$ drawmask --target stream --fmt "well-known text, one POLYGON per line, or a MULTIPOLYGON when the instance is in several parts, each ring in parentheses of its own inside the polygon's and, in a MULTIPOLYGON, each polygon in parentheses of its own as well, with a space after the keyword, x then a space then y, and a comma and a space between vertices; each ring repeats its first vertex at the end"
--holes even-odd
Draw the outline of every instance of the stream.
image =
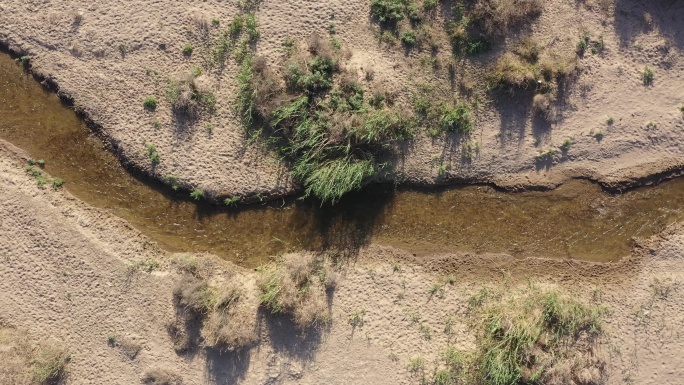
POLYGON ((193 201, 184 193, 178 193, 156 181, 127 172, 114 155, 103 148, 103 143, 55 93, 46 90, 6 54, 0 52, 0 137, 27 151, 33 158, 46 160, 45 171, 66 181, 64 188, 74 196, 92 206, 105 209, 127 221, 166 250, 174 252, 209 252, 246 266, 256 266, 275 254, 289 251, 330 249, 353 250, 370 243, 389 245, 407 250, 419 256, 447 252, 507 253, 517 257, 545 257, 568 258, 596 261, 614 261, 630 252, 632 238, 653 235, 671 223, 682 219, 684 210, 684 177, 649 187, 635 189, 618 195, 607 194, 596 185, 586 181, 572 181, 552 191, 512 193, 498 191, 490 186, 459 186, 425 191, 384 185, 372 186, 351 195, 334 206, 322 206, 314 200, 288 199, 236 208, 224 207, 193 201))

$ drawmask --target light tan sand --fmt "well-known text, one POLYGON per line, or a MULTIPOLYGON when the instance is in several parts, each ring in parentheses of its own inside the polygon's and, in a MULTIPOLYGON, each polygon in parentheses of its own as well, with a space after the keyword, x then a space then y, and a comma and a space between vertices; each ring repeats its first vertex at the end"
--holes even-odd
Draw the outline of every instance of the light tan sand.
MULTIPOLYGON (((472 145, 479 145, 479 153, 470 161, 464 160, 461 145, 432 139, 421 133, 393 162, 396 173, 391 178, 409 183, 430 184, 461 180, 488 181, 507 187, 553 186, 571 177, 588 177, 605 183, 636 182, 638 178, 681 167, 684 153, 684 120, 679 108, 684 102, 681 86, 684 81, 684 6, 681 2, 622 0, 606 14, 592 1, 549 0, 540 19, 530 25, 532 35, 547 49, 573 56, 578 39, 587 32, 593 39, 603 38, 606 48, 602 54, 588 54, 580 62, 582 71, 559 108, 559 120, 548 124, 532 119, 528 102, 518 97, 494 103, 482 93, 472 145), (539 152, 560 146, 567 139, 573 140, 569 152, 555 155, 551 162, 540 164, 534 161, 539 152), (640 73, 647 65, 656 72, 653 87, 643 86, 640 73), (436 158, 442 162, 447 173, 439 177, 436 158), (604 134, 602 142, 592 136, 600 131, 604 134), (615 118, 615 125, 607 125, 608 116, 615 118)), ((189 71, 192 64, 201 66, 210 54, 211 43, 237 12, 236 1, 211 0, 200 2, 142 0, 95 2, 80 0, 22 1, 0 1, 0 42, 31 56, 34 69, 58 84, 62 93, 74 99, 120 151, 121 158, 152 173, 143 142, 154 143, 162 159, 155 176, 177 175, 189 186, 201 186, 209 195, 278 195, 294 191, 287 173, 268 155, 245 145, 233 108, 236 66, 232 58, 223 73, 205 72, 200 81, 218 97, 218 113, 186 126, 174 121, 165 94, 167 79, 189 71), (156 113, 144 111, 142 99, 154 95, 161 99, 156 113), (196 48, 191 58, 185 58, 180 51, 189 42, 196 48), (209 23, 208 33, 197 26, 203 21, 209 23), (221 20, 220 28, 210 26, 213 18, 221 20), (118 48, 122 43, 127 49, 123 57, 118 48), (152 121, 159 120, 162 128, 154 129, 152 121), (208 124, 214 125, 210 135, 206 128, 208 124)), ((351 55, 347 66, 361 75, 369 68, 376 72, 372 83, 398 92, 400 101, 407 104, 417 82, 428 81, 445 88, 449 49, 440 50, 441 69, 435 73, 422 64, 425 53, 404 54, 401 48, 390 49, 377 42, 377 26, 369 20, 369 1, 279 1, 265 0, 257 13, 261 34, 257 51, 276 63, 283 57, 282 41, 289 36, 302 41, 314 32, 326 35, 333 13, 337 36, 351 55)), ((488 57, 457 64, 459 84, 477 87, 478 63, 488 57)))
MULTIPOLYGON (((163 368, 181 376, 185 384, 416 384, 420 382, 405 369, 410 359, 421 354, 427 361, 428 374, 448 342, 443 328, 449 316, 454 320, 453 346, 472 349, 474 339, 466 319, 467 298, 485 285, 527 286, 527 278, 543 284, 552 284, 587 301, 597 301, 611 309, 607 319, 609 338, 600 349, 608 360, 608 384, 679 384, 684 373, 684 290, 680 287, 684 277, 684 228, 676 225, 650 240, 640 242, 632 256, 618 263, 604 265, 569 261, 519 260, 504 256, 445 255, 419 260, 399 250, 370 245, 341 275, 332 302, 331 328, 299 336, 287 320, 260 315, 259 345, 244 352, 219 355, 201 350, 183 357, 176 354, 166 328, 176 317, 171 294, 174 284, 181 279, 169 263, 175 256, 163 253, 123 221, 74 199, 67 192, 37 187, 35 181, 24 173, 22 163, 4 146, 0 148, 0 292, 0 323, 25 329, 33 339, 57 338, 73 353, 66 384, 136 384, 149 369, 163 368), (107 345, 110 334, 143 348, 133 360, 125 356, 121 349, 107 345), (129 270, 131 264, 150 258, 161 261, 161 267, 151 273, 129 270), (444 284, 444 297, 430 295, 429 288, 452 274, 456 279, 455 285, 444 284), (364 325, 353 330, 349 323, 349 315, 364 310, 364 325), (672 289, 665 298, 653 294, 653 284, 672 289), (422 324, 432 330, 429 341, 419 329, 422 324)), ((253 273, 206 256, 214 264, 217 277, 236 270, 245 278, 253 279, 253 273)))

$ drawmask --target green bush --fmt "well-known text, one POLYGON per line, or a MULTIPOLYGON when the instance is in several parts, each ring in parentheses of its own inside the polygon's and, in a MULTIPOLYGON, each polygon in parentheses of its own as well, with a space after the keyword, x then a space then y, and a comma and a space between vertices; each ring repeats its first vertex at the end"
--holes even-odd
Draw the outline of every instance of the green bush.
POLYGON ((339 64, 341 53, 333 48, 332 43, 312 38, 310 51, 287 62, 281 77, 270 69, 264 59, 247 55, 243 60, 238 75, 238 103, 250 140, 263 137, 272 145, 281 158, 289 161, 292 175, 302 186, 306 195, 314 196, 321 200, 334 203, 347 193, 360 188, 375 177, 382 167, 375 162, 379 152, 390 142, 409 139, 413 133, 414 124, 411 117, 402 115, 383 104, 384 96, 367 98, 365 90, 353 74, 344 72, 339 64))
POLYGON ((143 104, 145 108, 152 111, 156 110, 158 101, 156 97, 148 97, 144 99, 143 104))
POLYGON ((409 31, 404 31, 401 36, 401 40, 404 45, 408 47, 413 47, 417 42, 417 36, 415 31, 413 30, 407 30, 409 31))
POLYGON ((153 144, 147 144, 146 146, 146 150, 147 154, 151 161, 153 165, 154 166, 158 165, 161 161, 160 155, 159 154, 156 148, 153 144))
POLYGON ((404 17, 405 6, 403 0, 371 0, 371 14, 381 23, 393 24, 403 19, 404 17))
POLYGON ((653 84, 654 78, 654 72, 647 66, 643 69, 642 76, 642 80, 644 85, 649 86, 653 84))
POLYGON ((204 197, 204 192, 203 190, 199 188, 195 188, 190 194, 190 197, 195 200, 198 201, 204 197))
POLYGON ((423 6, 426 11, 431 11, 437 8, 438 3, 439 5, 439 0, 425 0, 423 6))
POLYGON ((192 45, 190 44, 186 44, 182 49, 182 51, 183 55, 188 56, 192 55, 194 49, 192 45))
POLYGON ((471 132, 473 127, 472 120, 471 109, 462 103, 456 106, 447 108, 443 110, 440 120, 440 125, 441 129, 447 132, 454 132, 463 134, 467 134, 471 132))

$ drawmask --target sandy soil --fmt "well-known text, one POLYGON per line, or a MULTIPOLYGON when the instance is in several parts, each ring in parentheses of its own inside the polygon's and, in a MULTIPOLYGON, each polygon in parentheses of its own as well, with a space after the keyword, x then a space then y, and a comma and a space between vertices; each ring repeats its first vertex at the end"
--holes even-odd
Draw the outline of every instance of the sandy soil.
MULTIPOLYGON (((298 334, 288 320, 259 314, 259 344, 241 353, 219 353, 200 349, 191 354, 176 355, 166 326, 177 317, 172 298, 173 287, 181 278, 170 263, 176 256, 162 252, 122 220, 88 206, 63 191, 37 187, 35 181, 22 170, 21 150, 0 146, 0 255, 2 259, 0 266, 0 324, 22 328, 34 339, 58 339, 73 353, 66 384, 135 384, 151 369, 166 369, 180 376, 185 384, 416 384, 420 382, 405 369, 410 359, 419 355, 426 357, 428 372, 449 343, 460 348, 473 348, 473 335, 466 318, 467 298, 483 286, 525 286, 529 279, 545 284, 552 284, 587 301, 596 301, 611 309, 607 321, 609 337, 600 349, 608 361, 607 384, 678 384, 684 372, 684 292, 680 286, 684 275, 684 228, 678 225, 665 230, 661 235, 638 243, 632 256, 611 264, 536 259, 520 260, 504 256, 441 255, 419 260, 399 250, 371 245, 343 269, 331 304, 332 322, 329 328, 298 334), (429 294, 429 288, 451 274, 457 278, 454 285, 445 284, 443 297, 429 294), (132 360, 122 348, 107 345, 110 335, 141 351, 132 360), (151 274, 129 267, 148 258, 162 262, 151 274), (364 310, 364 325, 353 330, 349 323, 350 314, 364 310), (449 316, 454 322, 454 334, 450 342, 443 330, 449 316), (666 296, 654 295, 654 285, 667 290, 666 296), (429 340, 418 327, 427 326, 432 332, 429 340)), ((255 274, 205 255, 217 277, 235 271, 249 281, 255 274)))
MULTIPOLYGON (((482 94, 474 140, 480 148, 473 160, 464 159, 462 146, 448 139, 430 139, 424 133, 396 153, 392 178, 406 183, 429 184, 464 180, 487 181, 510 187, 553 186, 571 177, 586 177, 610 184, 639 182, 641 177, 682 168, 684 121, 679 108, 684 102, 679 85, 684 81, 684 61, 680 59, 684 48, 684 6, 681 2, 620 0, 606 13, 593 1, 546 0, 544 14, 530 26, 531 34, 547 48, 573 55, 580 36, 602 37, 606 47, 602 54, 587 54, 580 62, 582 71, 559 106, 557 122, 545 123, 532 118, 528 102, 516 97, 494 101, 482 94), (539 152, 560 146, 567 138, 572 140, 570 151, 557 153, 549 162, 534 162, 539 152), (652 87, 643 86, 640 73, 647 65, 656 72, 652 87), (447 172, 440 177, 437 163, 442 163, 447 172), (592 135, 600 131, 605 136, 599 141, 592 135), (614 117, 614 125, 607 125, 608 116, 614 117)), ((58 84, 61 93, 73 99, 117 150, 124 161, 160 176, 177 175, 188 187, 199 186, 210 195, 279 195, 292 192, 295 187, 284 169, 265 154, 246 146, 233 112, 236 64, 230 59, 224 72, 207 71, 199 81, 218 97, 218 112, 193 123, 175 121, 164 95, 168 79, 187 72, 192 64, 202 67, 210 53, 212 42, 237 11, 236 2, 212 0, 196 3, 141 0, 121 2, 31 1, 0 1, 0 43, 31 56, 34 70, 58 84), (153 172, 143 142, 154 143, 163 161, 153 172), (154 114, 143 109, 142 99, 154 95, 160 98, 160 105, 154 114), (180 52, 189 43, 196 48, 189 59, 180 52), (210 19, 220 19, 220 27, 211 27, 210 19), (125 56, 119 50, 120 45, 126 46, 125 56), (160 129, 153 126, 155 119, 161 123, 160 129), (200 25, 210 23, 207 31, 200 25)), ((370 67, 376 74, 373 84, 381 84, 399 93, 399 100, 409 100, 418 80, 444 85, 447 66, 433 73, 424 64, 425 52, 405 53, 377 42, 377 27, 369 18, 369 1, 290 1, 286 2, 264 1, 257 12, 261 34, 257 51, 275 63, 283 56, 282 43, 287 36, 303 40, 314 32, 326 34, 333 14, 338 38, 351 53, 349 68, 361 74, 370 67)), ((457 63, 459 84, 477 88, 477 70, 489 56, 457 63)), ((444 64, 451 60, 446 49, 437 56, 444 64)))

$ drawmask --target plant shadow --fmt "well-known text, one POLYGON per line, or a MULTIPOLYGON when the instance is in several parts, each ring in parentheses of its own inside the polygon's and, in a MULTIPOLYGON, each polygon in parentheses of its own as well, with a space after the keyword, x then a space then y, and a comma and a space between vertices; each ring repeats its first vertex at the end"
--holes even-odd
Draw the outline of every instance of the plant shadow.
POLYGON ((620 45, 623 47, 630 45, 635 40, 637 36, 654 31, 657 31, 667 39, 669 43, 679 49, 684 48, 684 2, 673 0, 653 0, 649 1, 631 0, 617 0, 614 9, 615 25, 615 29, 620 41, 620 45))

